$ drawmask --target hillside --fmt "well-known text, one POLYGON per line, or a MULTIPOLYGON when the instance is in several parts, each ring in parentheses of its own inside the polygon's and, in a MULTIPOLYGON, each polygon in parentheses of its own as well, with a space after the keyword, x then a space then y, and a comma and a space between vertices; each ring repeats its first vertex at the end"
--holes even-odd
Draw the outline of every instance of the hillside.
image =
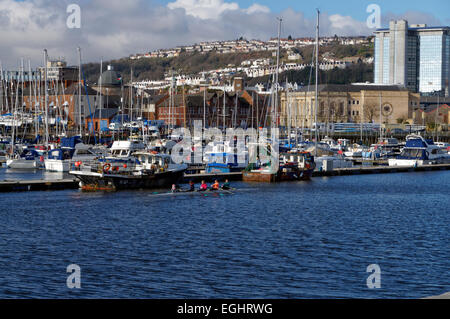
MULTIPOLYGON (((170 70, 184 74, 195 74, 203 71, 226 67, 231 64, 238 67, 243 61, 251 59, 266 58, 271 56, 271 52, 235 53, 222 54, 211 52, 206 54, 192 53, 182 53, 179 57, 169 58, 159 58, 132 60, 125 58, 118 60, 114 60, 102 63, 105 71, 107 63, 113 65, 115 70, 122 75, 124 83, 130 82, 130 69, 133 68, 133 80, 160 80, 164 78, 165 72, 170 72, 170 70)), ((90 63, 84 65, 84 71, 89 83, 96 83, 99 77, 100 63, 90 63)))
MULTIPOLYGON (((241 53, 231 53, 223 54, 215 52, 209 52, 204 54, 198 53, 189 53, 183 52, 178 57, 168 58, 144 58, 137 60, 133 60, 126 58, 103 62, 103 69, 106 70, 106 65, 110 64, 114 66, 114 69, 122 75, 124 83, 130 82, 130 69, 133 68, 133 78, 135 81, 146 80, 160 80, 164 78, 164 74, 172 70, 176 73, 191 75, 204 71, 213 70, 226 67, 230 65, 236 66, 240 66, 243 61, 261 58, 272 58, 272 51, 259 51, 261 52, 241 53)), ((320 60, 325 58, 330 59, 341 59, 351 57, 358 57, 362 59, 373 56, 373 45, 341 45, 336 42, 326 46, 321 46, 320 51, 320 60)), ((346 70, 334 70, 327 72, 321 72, 321 82, 323 83, 322 77, 330 83, 338 83, 352 81, 371 81, 373 78, 372 66, 357 65, 346 70)), ((293 49, 292 52, 300 54, 300 59, 296 61, 289 61, 288 56, 289 52, 286 50, 281 50, 281 62, 292 62, 309 64, 312 60, 314 51, 314 45, 293 49)), ((100 63, 90 63, 84 65, 84 73, 89 83, 96 83, 98 80, 100 67, 100 63)), ((308 83, 309 75, 309 70, 294 72, 286 72, 290 81, 308 83)), ((264 82, 265 78, 250 79, 250 83, 257 83, 264 82)))
MULTIPOLYGON (((329 71, 319 71, 319 84, 345 84, 367 82, 373 82, 373 65, 362 63, 357 63, 345 69, 340 69, 336 68, 329 71)), ((315 68, 307 68, 300 71, 289 71, 281 73, 279 77, 280 82, 294 82, 302 85, 315 84, 315 68)), ((252 86, 259 84, 269 83, 270 76, 263 76, 265 77, 252 78, 247 81, 247 85, 252 86)))

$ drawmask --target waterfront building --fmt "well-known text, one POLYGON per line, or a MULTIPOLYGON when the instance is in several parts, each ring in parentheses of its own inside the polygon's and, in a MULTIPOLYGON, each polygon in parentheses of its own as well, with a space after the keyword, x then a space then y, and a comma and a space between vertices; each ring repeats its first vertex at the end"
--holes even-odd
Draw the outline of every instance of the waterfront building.
MULTIPOLYGON (((81 102, 81 118, 83 119, 93 113, 99 106, 100 101, 102 101, 102 108, 108 107, 107 106, 105 98, 101 99, 98 92, 94 90, 89 86, 81 88, 81 96, 79 100, 78 95, 78 83, 73 84, 67 88, 64 88, 57 91, 53 82, 51 82, 48 98, 49 113, 50 117, 54 114, 65 118, 74 123, 78 123, 79 119, 79 102, 81 102)), ((44 114, 45 112, 45 90, 43 86, 35 88, 29 88, 24 91, 24 106, 26 110, 32 110, 44 114)))
POLYGON ((196 120, 201 121, 205 118, 207 127, 222 127, 225 119, 225 127, 247 126, 251 124, 252 108, 252 96, 247 91, 233 92, 225 92, 225 108, 224 105, 224 92, 217 91, 213 93, 185 94, 183 93, 173 94, 172 97, 167 94, 162 98, 158 98, 154 118, 176 126, 192 127, 196 120))
POLYGON ((421 97, 420 108, 418 108, 414 111, 413 116, 416 123, 424 125, 431 124, 436 124, 447 130, 450 123, 450 97, 445 98, 433 96, 428 97, 421 97))
POLYGON ((429 27, 425 25, 409 25, 406 20, 390 21, 389 28, 383 29, 378 29, 375 33, 375 49, 374 84, 381 84, 400 85, 404 86, 413 92, 419 92, 423 95, 434 95, 449 96, 450 64, 450 27, 429 27))
MULTIPOLYGON (((60 59, 58 60, 51 60, 47 61, 47 77, 48 81, 56 81, 61 82, 64 86, 66 88, 73 84, 78 82, 79 71, 78 67, 68 67, 66 62, 60 59)), ((45 68, 41 66, 38 70, 40 73, 41 80, 45 80, 45 68)))
MULTIPOLYGON (((420 95, 412 92, 402 86, 388 85, 360 84, 343 85, 323 84, 318 86, 318 102, 317 119, 318 123, 366 123, 380 123, 380 118, 383 123, 390 124, 402 123, 408 121, 412 122, 413 112, 420 104, 420 95)), ((298 90, 285 92, 280 94, 281 105, 281 109, 279 121, 282 126, 288 126, 290 118, 291 127, 299 127, 312 128, 315 122, 315 89, 313 85, 309 87, 304 87, 298 90)))

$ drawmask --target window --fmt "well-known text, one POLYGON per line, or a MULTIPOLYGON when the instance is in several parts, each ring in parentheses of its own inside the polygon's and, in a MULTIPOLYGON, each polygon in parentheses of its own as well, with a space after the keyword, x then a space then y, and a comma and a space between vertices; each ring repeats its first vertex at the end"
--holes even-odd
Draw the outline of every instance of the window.
POLYGON ((441 91, 443 82, 442 73, 443 64, 446 62, 443 56, 443 39, 442 35, 433 36, 427 35, 422 35, 420 38, 420 50, 419 73, 420 79, 419 88, 420 92, 429 93, 436 91, 441 91))
POLYGON ((383 40, 383 65, 382 69, 383 75, 383 84, 389 84, 390 63, 390 38, 386 36, 383 40))
POLYGON ((344 104, 342 101, 339 105, 339 107, 338 114, 340 115, 344 115, 344 104))

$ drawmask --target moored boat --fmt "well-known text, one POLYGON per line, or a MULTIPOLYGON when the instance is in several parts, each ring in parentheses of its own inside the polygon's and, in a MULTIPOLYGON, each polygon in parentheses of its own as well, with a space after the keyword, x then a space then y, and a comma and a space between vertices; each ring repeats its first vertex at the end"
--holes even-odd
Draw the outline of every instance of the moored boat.
POLYGON ((403 166, 412 167, 430 164, 443 164, 450 163, 450 155, 444 151, 438 146, 434 144, 432 140, 428 140, 419 135, 408 135, 406 138, 406 144, 402 151, 400 155, 395 158, 388 159, 389 166, 403 166))
POLYGON ((36 150, 32 149, 26 149, 20 154, 17 153, 7 157, 6 164, 7 168, 18 169, 37 169, 43 166, 44 162, 43 156, 39 154, 36 150))
POLYGON ((307 180, 311 179, 315 166, 314 157, 308 152, 293 152, 291 153, 284 153, 280 155, 280 161, 277 168, 276 165, 272 167, 273 164, 262 165, 250 164, 244 172, 243 170, 243 181, 248 182, 264 182, 269 183, 285 181, 294 181, 307 180))
POLYGON ((111 162, 98 162, 97 165, 84 166, 83 164, 77 166, 76 170, 71 170, 69 173, 79 179, 81 188, 88 191, 105 190, 138 189, 166 188, 179 182, 187 168, 187 164, 177 164, 172 162, 170 156, 166 154, 143 152, 138 152, 134 154, 135 158, 135 162, 126 164, 111 162))

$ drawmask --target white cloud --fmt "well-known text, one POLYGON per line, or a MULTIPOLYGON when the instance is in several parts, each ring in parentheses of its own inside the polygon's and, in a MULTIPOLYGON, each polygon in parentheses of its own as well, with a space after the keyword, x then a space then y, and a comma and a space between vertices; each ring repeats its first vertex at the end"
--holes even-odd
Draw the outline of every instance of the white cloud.
POLYGON ((249 8, 244 10, 247 14, 262 13, 269 13, 270 11, 270 9, 266 6, 255 3, 254 4, 249 7, 249 8))
POLYGON ((218 19, 222 14, 224 12, 228 10, 239 10, 239 6, 236 2, 229 3, 222 0, 177 0, 168 4, 167 7, 171 9, 176 9, 181 8, 185 10, 187 14, 198 18, 205 19, 218 19))
POLYGON ((335 14, 328 17, 330 31, 336 34, 344 36, 353 35, 360 35, 369 34, 370 30, 368 28, 366 23, 358 21, 349 16, 344 16, 335 14))
MULTIPOLYGON (((82 25, 81 29, 67 29, 66 24, 67 15, 66 8, 74 0, 26 0, 22 1, 0 0, 0 59, 7 68, 17 68, 21 58, 31 59, 33 65, 42 65, 43 49, 47 48, 51 57, 64 56, 70 64, 77 64, 77 46, 82 47, 83 61, 87 62, 119 58, 160 48, 168 48, 205 41, 235 39, 243 36, 249 39, 266 40, 277 35, 277 17, 283 17, 282 37, 290 35, 294 37, 314 36, 315 28, 315 18, 306 18, 302 12, 288 9, 273 14, 267 7, 255 3, 248 8, 240 8, 236 3, 219 0, 178 0, 165 6, 146 0, 77 0, 81 8, 82 25), (183 8, 173 6, 184 4, 183 8)), ((321 17, 321 36, 371 34, 372 31, 365 27, 365 23, 352 18, 334 14, 330 15, 323 13, 321 17)), ((408 17, 415 19, 412 23, 425 23, 433 22, 430 16, 426 22, 418 15, 414 18, 413 13, 408 13, 408 17)))

